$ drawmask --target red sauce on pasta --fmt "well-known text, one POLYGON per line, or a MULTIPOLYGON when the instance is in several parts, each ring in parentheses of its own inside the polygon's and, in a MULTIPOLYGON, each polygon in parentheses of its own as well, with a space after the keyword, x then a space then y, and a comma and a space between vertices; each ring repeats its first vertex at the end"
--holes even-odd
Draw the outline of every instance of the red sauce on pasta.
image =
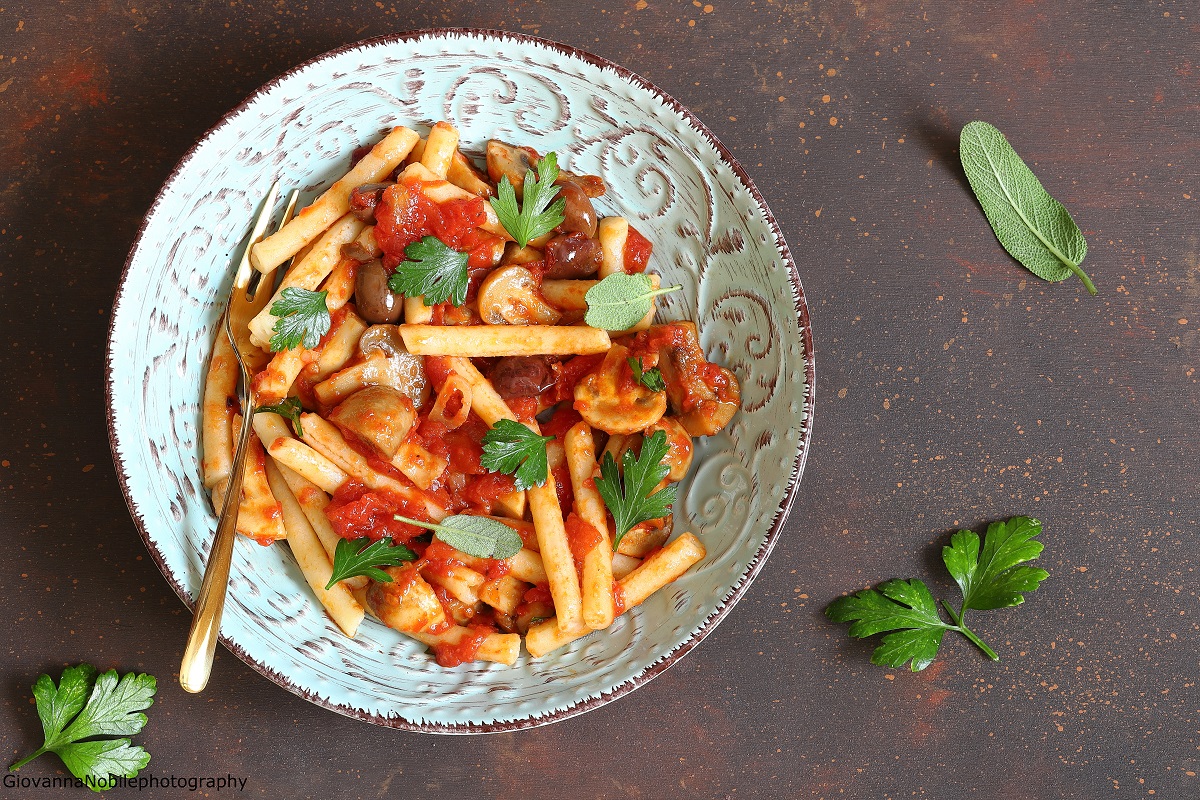
POLYGON ((475 660, 482 645, 495 630, 494 624, 476 624, 473 620, 466 632, 456 644, 437 644, 432 648, 437 662, 441 667, 454 667, 475 660))
POLYGON ((414 502, 390 492, 370 490, 362 484, 349 479, 336 490, 330 503, 325 509, 325 514, 337 534, 342 538, 353 539, 365 537, 375 540, 390 536, 395 543, 407 543, 417 536, 426 533, 426 529, 399 522, 392 517, 397 514, 420 520, 429 520, 424 503, 414 502))
POLYGON ((614 614, 618 616, 626 610, 626 603, 623 588, 619 581, 614 580, 612 586, 612 593, 614 601, 614 614))
POLYGON ((588 553, 603 542, 603 535, 593 526, 572 512, 567 515, 565 522, 565 529, 577 572, 582 575, 584 561, 588 553))
POLYGON ((439 204, 430 199, 422 190, 423 185, 419 180, 390 187, 383 193, 376 211, 375 238, 384 254, 383 264, 390 269, 405 261, 404 248, 428 235, 435 236, 452 249, 469 254, 468 267, 490 267, 499 238, 477 227, 488 220, 482 198, 453 199, 439 204))
POLYGON ((624 250, 624 267, 626 273, 641 273, 645 271, 654 245, 630 224, 624 250))

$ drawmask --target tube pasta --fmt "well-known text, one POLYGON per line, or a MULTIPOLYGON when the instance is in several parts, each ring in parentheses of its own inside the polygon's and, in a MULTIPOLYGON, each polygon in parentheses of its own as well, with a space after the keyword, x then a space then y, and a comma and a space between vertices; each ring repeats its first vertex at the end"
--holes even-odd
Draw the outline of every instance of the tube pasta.
POLYGON ((472 395, 472 388, 470 383, 464 378, 456 374, 448 376, 444 383, 430 412, 429 418, 452 430, 457 429, 466 421, 471 411, 472 395), (449 403, 454 403, 450 412, 446 411, 449 403))
POLYGON ((228 478, 232 471, 233 457, 233 437, 230 420, 238 407, 237 391, 238 369, 233 350, 223 326, 219 325, 206 378, 202 404, 202 471, 205 488, 211 489, 228 478))
MULTIPOLYGON (((690 567, 702 559, 706 553, 705 548, 691 532, 682 535, 649 558, 619 581, 628 610, 639 605, 655 592, 682 576, 690 567)), ((530 628, 525 641, 531 656, 537 658, 566 645, 592 631, 582 627, 566 631, 552 618, 530 628)))
MULTIPOLYGON (((331 564, 335 556, 337 545, 341 538, 337 535, 324 512, 330 501, 328 495, 317 486, 283 464, 274 461, 274 465, 287 484, 313 529, 331 564)), ((345 579, 341 582, 351 589, 358 589, 366 586, 368 582, 367 576, 357 576, 345 579)))
POLYGON ((424 447, 412 441, 407 441, 401 444, 395 455, 391 460, 392 465, 398 469, 418 487, 427 490, 441 475, 449 464, 448 459, 433 453, 424 447))
POLYGON ((311 205, 303 210, 280 230, 256 244, 251 250, 251 263, 259 271, 265 273, 275 268, 316 238, 349 210, 350 195, 357 186, 382 180, 400 164, 420 138, 415 132, 405 127, 396 127, 365 156, 344 176, 336 182, 311 205))
MULTIPOLYGON (((244 479, 236 529, 239 533, 262 543, 268 543, 287 537, 283 526, 281 506, 273 494, 266 478, 266 456, 257 435, 252 432, 246 446, 250 448, 246 455, 244 479)), ((240 428, 242 419, 240 414, 235 416, 232 422, 233 429, 240 428)), ((218 499, 214 493, 214 503, 218 499)), ((223 491, 220 498, 223 502, 223 491)))
POLYGON ((304 432, 303 441, 331 460, 340 468, 372 489, 389 491, 411 501, 423 504, 431 519, 439 521, 447 516, 447 511, 428 495, 372 468, 365 457, 350 447, 336 428, 317 414, 305 413, 301 417, 304 432))
MULTIPOLYGON (((251 341, 265 350, 269 350, 269 344, 277 318, 269 310, 287 288, 298 288, 312 291, 318 289, 321 283, 341 262, 341 248, 355 239, 363 229, 364 224, 349 213, 332 224, 303 260, 293 266, 267 305, 250 321, 251 341)), ((303 219, 303 212, 292 221, 303 219)))
POLYGON ((347 473, 320 453, 304 443, 295 439, 278 438, 269 446, 268 451, 272 458, 293 470, 326 492, 333 493, 348 477, 347 473))
POLYGON ((592 630, 604 629, 611 625, 615 612, 612 590, 612 547, 607 527, 605 506, 593 480, 600 474, 596 460, 591 427, 585 422, 579 422, 566 432, 564 439, 564 449, 572 485, 576 512, 581 519, 599 532, 600 540, 584 556, 581 582, 583 623, 592 630))
POLYGON ((602 263, 598 273, 601 279, 613 274, 625 271, 624 253, 629 229, 629 223, 624 217, 614 217, 601 218, 598 225, 597 234, 602 250, 602 263))
POLYGON ((266 465, 266 476, 271 488, 281 505, 284 525, 288 542, 299 566, 313 592, 337 625, 348 636, 353 638, 365 615, 363 607, 353 596, 349 587, 340 582, 329 589, 324 589, 333 573, 331 563, 315 532, 283 477, 269 460, 266 465))
POLYGON ((457 152, 459 133, 453 126, 445 122, 437 122, 431 129, 422 151, 420 163, 439 179, 446 179, 453 159, 453 155, 457 152))
POLYGON ((419 355, 443 355, 469 357, 500 357, 504 356, 594 354, 607 352, 612 344, 608 332, 601 329, 584 326, 552 326, 540 325, 518 326, 456 326, 452 327, 414 324, 405 324, 398 327, 408 352, 419 355))

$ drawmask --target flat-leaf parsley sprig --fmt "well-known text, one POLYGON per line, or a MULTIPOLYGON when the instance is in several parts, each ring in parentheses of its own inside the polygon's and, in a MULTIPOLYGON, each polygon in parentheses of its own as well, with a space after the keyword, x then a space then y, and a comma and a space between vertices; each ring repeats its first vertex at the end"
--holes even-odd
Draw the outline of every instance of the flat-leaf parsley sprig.
POLYGON ((332 573, 325 589, 330 590, 340 581, 359 576, 366 576, 380 582, 393 582, 392 577, 381 568, 387 566, 395 566, 416 560, 417 554, 404 545, 394 544, 389 536, 372 542, 367 536, 352 540, 343 538, 336 545, 332 567, 332 573))
POLYGON ((129 673, 120 678, 114 669, 99 675, 94 667, 85 663, 64 669, 57 687, 49 675, 40 675, 32 689, 45 737, 43 745, 31 754, 11 765, 8 770, 16 771, 29 762, 48 752, 56 753, 74 776, 96 792, 112 788, 116 778, 132 778, 149 763, 150 755, 140 746, 132 745, 128 737, 141 731, 148 720, 142 712, 151 705, 158 686, 152 675, 129 673))
POLYGON ((628 357, 627 361, 635 381, 651 391, 660 392, 666 389, 665 381, 659 368, 653 367, 645 370, 642 357, 628 357))
POLYGON ((435 236, 429 235, 404 247, 406 260, 399 264, 388 280, 391 291, 410 297, 422 296, 424 305, 430 306, 449 300, 456 308, 465 304, 469 282, 468 254, 454 250, 435 236))
POLYGON ((508 419, 501 419, 483 436, 483 452, 480 465, 491 471, 514 475, 516 491, 521 491, 544 484, 548 477, 548 466, 547 443, 554 440, 554 436, 541 436, 522 424, 508 419))
POLYGON ((643 441, 640 453, 635 457, 633 450, 626 450, 622 460, 622 471, 618 472, 615 460, 610 452, 605 452, 601 467, 601 476, 594 479, 596 487, 609 511, 613 514, 615 529, 613 548, 615 552, 624 534, 637 525, 648 520, 666 517, 676 499, 677 485, 671 484, 655 492, 651 493, 671 470, 663 461, 669 450, 665 431, 659 430, 643 441))
POLYGON ((274 333, 269 342, 270 349, 274 352, 284 351, 302 345, 307 349, 314 349, 331 327, 331 317, 327 304, 328 291, 315 292, 296 287, 287 287, 282 290, 280 298, 271 305, 270 313, 278 318, 273 328, 274 333))
POLYGON ((521 248, 525 247, 529 241, 549 233, 565 220, 565 200, 561 198, 555 199, 559 191, 555 183, 559 174, 555 152, 549 152, 537 164, 537 179, 532 168, 525 172, 522 199, 519 209, 514 187, 505 175, 497 187, 497 195, 492 205, 500 222, 521 248))
POLYGON ((942 604, 954 624, 944 622, 929 588, 920 580, 890 580, 870 589, 837 599, 826 610, 827 616, 836 622, 850 622, 849 634, 857 639, 888 632, 872 655, 871 663, 895 668, 911 661, 911 671, 918 672, 928 666, 936 656, 944 634, 948 631, 959 632, 995 661, 1000 657, 964 623, 968 609, 989 610, 1019 605, 1024 602, 1023 593, 1035 591, 1048 574, 1045 570, 1024 565, 1040 556, 1044 545, 1035 538, 1042 532, 1042 522, 1028 517, 1014 517, 1005 522, 994 522, 989 526, 981 547, 980 537, 972 531, 957 531, 943 550, 943 562, 961 590, 963 601, 958 611, 945 599, 942 604))

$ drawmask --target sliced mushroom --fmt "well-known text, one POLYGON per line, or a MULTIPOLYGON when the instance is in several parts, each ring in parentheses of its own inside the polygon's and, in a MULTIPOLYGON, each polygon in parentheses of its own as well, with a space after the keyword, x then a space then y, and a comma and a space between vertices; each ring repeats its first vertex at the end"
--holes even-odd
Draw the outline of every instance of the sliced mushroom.
POLYGON ((665 326, 653 326, 648 333, 651 340, 660 342, 658 365, 666 383, 671 406, 683 428, 692 436, 706 436, 716 434, 729 423, 740 405, 740 385, 735 375, 730 371, 707 361, 699 343, 696 325, 691 322, 678 322, 665 326), (662 328, 673 328, 665 336, 662 332, 662 328))
POLYGON ((670 470, 666 477, 668 482, 678 482, 684 478, 692 462, 693 456, 693 446, 691 437, 678 420, 670 416, 663 416, 662 418, 644 430, 643 435, 647 438, 660 429, 665 432, 668 449, 663 463, 667 464, 670 470))
POLYGON ((584 377, 574 388, 574 407, 592 427, 601 429, 611 434, 630 434, 643 430, 658 421, 666 411, 667 399, 664 393, 652 391, 633 381, 627 361, 629 351, 625 346, 614 343, 598 368, 584 377))
POLYGON ((537 154, 529 148, 522 148, 493 139, 488 141, 486 151, 486 158, 488 177, 498 185, 506 176, 513 186, 518 199, 522 199, 524 175, 537 161, 537 154))
POLYGON ((387 386, 408 397, 418 410, 428 400, 430 389, 424 367, 423 357, 410 354, 404 346, 397 327, 393 325, 373 325, 359 339, 359 350, 364 359, 335 373, 324 381, 315 385, 313 391, 319 403, 327 407, 335 405, 366 386, 387 386))
MULTIPOLYGON (((540 157, 533 149, 525 147, 517 147, 495 139, 488 141, 486 152, 487 172, 493 183, 499 184, 505 176, 512 184, 518 199, 522 198, 524 177, 527 171, 538 164, 540 157)), ((581 175, 560 169, 559 174, 560 180, 568 181, 579 187, 588 198, 602 197, 606 190, 604 182, 600 177, 592 175, 581 175)))
POLYGON ((332 410, 327 418, 345 433, 352 435, 365 444, 381 459, 389 460, 395 455, 414 424, 416 415, 410 398, 387 386, 369 386, 349 396, 332 410))
POLYGON ((400 567, 390 567, 385 570, 394 579, 392 583, 371 582, 367 592, 367 600, 381 621, 386 625, 398 631, 413 633, 442 630, 449 624, 441 603, 433 590, 417 571, 414 564, 400 567))
POLYGON ((481 284, 478 296, 478 309, 481 317, 487 324, 539 325, 553 325, 559 321, 561 314, 546 302, 540 293, 537 281, 528 269, 514 264, 496 269, 481 284))

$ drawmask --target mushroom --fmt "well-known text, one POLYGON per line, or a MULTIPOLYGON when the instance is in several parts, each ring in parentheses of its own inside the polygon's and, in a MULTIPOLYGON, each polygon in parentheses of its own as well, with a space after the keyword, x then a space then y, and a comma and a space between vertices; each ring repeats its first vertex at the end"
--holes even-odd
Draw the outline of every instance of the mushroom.
POLYGON ((663 463, 667 464, 670 470, 665 478, 670 482, 678 482, 684 478, 692 462, 693 456, 693 444, 690 436, 678 419, 670 416, 664 416, 645 429, 642 434, 647 438, 660 429, 665 432, 668 451, 663 463))
POLYGON ((699 343, 696 325, 691 322, 679 322, 664 326, 653 326, 649 332, 651 341, 660 341, 658 366, 664 378, 672 410, 676 413, 683 428, 692 436, 708 436, 717 433, 729 423, 740 405, 740 383, 731 371, 707 361, 699 343), (675 328, 663 336, 663 328, 675 328))
POLYGON ((418 572, 415 565, 411 564, 399 567, 390 567, 385 570, 394 579, 392 583, 371 582, 367 592, 368 603, 382 622, 395 630, 412 633, 430 632, 444 629, 448 623, 443 607, 434 591, 418 572))
POLYGON ((483 321, 488 324, 541 325, 554 325, 561 317, 561 313, 548 304, 539 291, 538 282, 531 271, 521 266, 511 265, 496 269, 487 276, 480 287, 478 295, 478 310, 483 321))
POLYGON ((666 411, 667 399, 664 393, 652 391, 634 380, 627 362, 629 351, 625 346, 614 343, 597 369, 587 375, 576 385, 574 393, 574 407, 588 424, 612 434, 631 434, 647 428, 657 422, 666 411))
POLYGON ((319 403, 326 407, 335 405, 366 386, 387 386, 408 397, 416 408, 422 407, 429 397, 430 389, 424 366, 423 357, 410 354, 404 346, 397 326, 382 324, 369 327, 359 340, 359 350, 362 360, 335 373, 324 381, 315 385, 313 391, 319 403))
POLYGON ((536 153, 528 148, 518 147, 493 139, 488 141, 486 149, 486 158, 488 177, 498 185, 506 176, 513 186, 518 199, 522 198, 524 177, 526 173, 538 160, 536 153))
MULTIPOLYGON (((506 176, 513 186, 518 199, 522 199, 524 177, 527 171, 539 163, 540 158, 534 150, 524 147, 517 147, 495 139, 488 141, 486 151, 487 173, 492 182, 499 184, 506 176)), ((579 187, 588 198, 601 197, 607 189, 602 178, 592 175, 580 175, 559 168, 559 180, 568 181, 579 187)))
POLYGON ((340 403, 327 417, 344 432, 352 435, 365 444, 382 460, 391 460, 412 428, 416 416, 411 399, 390 387, 381 385, 367 387, 356 392, 340 403))

